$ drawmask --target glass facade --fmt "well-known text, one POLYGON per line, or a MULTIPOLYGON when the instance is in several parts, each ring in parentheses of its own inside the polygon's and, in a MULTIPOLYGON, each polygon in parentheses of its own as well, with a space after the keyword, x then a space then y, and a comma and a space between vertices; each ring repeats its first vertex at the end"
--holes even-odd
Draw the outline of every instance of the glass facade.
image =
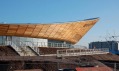
POLYGON ((3 44, 5 45, 12 42, 13 43, 17 45, 18 46, 30 46, 28 45, 35 47, 57 47, 66 48, 64 47, 68 48, 66 47, 72 48, 72 44, 64 41, 51 40, 38 38, 35 38, 23 37, 9 36, 0 36, 0 45, 4 45, 3 44))
POLYGON ((5 37, 7 36, 0 36, 0 45, 4 45, 6 40, 9 40, 5 37))
POLYGON ((71 43, 70 43, 63 41, 50 40, 48 40, 48 46, 51 47, 67 47, 71 48, 72 47, 71 43))
MULTIPOLYGON (((39 46, 46 47, 48 46, 48 40, 47 39, 43 39, 33 38, 22 37, 10 36, 0 36, 0 44, 2 45, 6 43, 6 41, 9 42, 7 41, 12 41, 13 43, 18 44, 22 43, 26 44, 29 43, 35 46, 39 46)), ((24 44, 20 44, 22 45, 24 44)))
POLYGON ((0 45, 4 44, 3 43, 3 40, 1 36, 0 38, 0 45))

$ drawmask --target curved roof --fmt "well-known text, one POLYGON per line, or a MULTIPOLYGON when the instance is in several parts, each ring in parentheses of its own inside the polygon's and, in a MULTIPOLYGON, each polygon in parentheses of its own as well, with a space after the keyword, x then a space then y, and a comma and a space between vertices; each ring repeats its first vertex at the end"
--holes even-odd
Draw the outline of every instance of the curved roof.
POLYGON ((44 38, 54 40, 58 40, 70 42, 70 43, 74 44, 80 40, 89 30, 98 20, 98 18, 92 18, 94 19, 89 19, 81 21, 71 22, 61 23, 57 24, 59 23, 55 24, 56 23, 50 24, 16 24, 18 23, 14 24, 0 24, 0 36, 14 36, 27 37, 42 38, 44 38))

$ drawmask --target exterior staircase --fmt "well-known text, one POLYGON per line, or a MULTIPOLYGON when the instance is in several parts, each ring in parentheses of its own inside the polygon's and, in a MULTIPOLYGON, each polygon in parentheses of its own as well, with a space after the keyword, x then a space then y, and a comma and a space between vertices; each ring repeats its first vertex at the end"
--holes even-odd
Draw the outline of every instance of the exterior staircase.
POLYGON ((30 42, 25 42, 25 44, 31 51, 32 49, 32 53, 33 51, 38 57, 40 54, 40 52, 38 47, 36 47, 34 43, 30 42))
POLYGON ((37 49, 36 49, 29 46, 28 47, 28 43, 26 46, 26 43, 20 41, 20 42, 6 41, 5 45, 9 45, 21 56, 37 56, 41 55, 38 53, 39 51, 38 47, 37 49), (37 51, 37 52, 36 53, 36 51, 37 51))

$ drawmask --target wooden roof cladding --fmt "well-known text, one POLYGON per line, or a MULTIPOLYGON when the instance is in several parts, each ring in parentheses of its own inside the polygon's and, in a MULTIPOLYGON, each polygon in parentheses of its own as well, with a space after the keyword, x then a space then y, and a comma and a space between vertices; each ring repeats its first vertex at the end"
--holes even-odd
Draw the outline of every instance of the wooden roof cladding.
POLYGON ((90 31, 88 30, 92 28, 91 27, 98 21, 98 18, 93 18, 95 19, 90 19, 81 21, 73 22, 69 22, 58 24, 59 23, 55 24, 0 24, 0 36, 13 36, 28 37, 39 38, 43 38, 55 40, 58 40, 70 42, 73 44, 74 44, 80 40, 86 33, 86 32, 90 31))

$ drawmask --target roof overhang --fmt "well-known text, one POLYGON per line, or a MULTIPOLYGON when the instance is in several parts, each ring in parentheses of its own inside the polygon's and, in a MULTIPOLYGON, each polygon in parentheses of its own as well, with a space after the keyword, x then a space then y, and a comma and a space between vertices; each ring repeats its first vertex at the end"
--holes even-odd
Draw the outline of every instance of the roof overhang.
POLYGON ((27 37, 38 38, 42 38, 54 40, 66 41, 71 43, 74 44, 78 42, 93 26, 99 19, 97 18, 93 18, 95 19, 89 19, 81 21, 71 22, 60 23, 46 24, 16 24, 18 23, 14 24, 5 24, 1 23, 0 26, 0 36, 12 36, 27 37))

